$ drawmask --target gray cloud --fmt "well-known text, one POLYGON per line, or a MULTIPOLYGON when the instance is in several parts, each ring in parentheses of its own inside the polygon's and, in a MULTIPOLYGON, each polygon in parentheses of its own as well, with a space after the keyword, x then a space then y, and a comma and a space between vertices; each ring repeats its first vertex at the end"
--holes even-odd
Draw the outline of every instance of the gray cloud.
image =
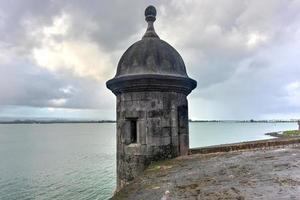
MULTIPOLYGON (((198 87, 190 97, 191 105, 202 105, 203 109, 191 111, 191 118, 256 118, 288 116, 300 117, 300 73, 299 69, 300 27, 300 0, 282 1, 278 0, 256 1, 213 1, 209 0, 195 1, 151 1, 158 9, 156 29, 161 38, 173 45, 183 56, 190 76, 198 81, 198 87)), ((105 87, 105 81, 113 76, 119 57, 133 42, 141 38, 146 26, 143 17, 144 9, 150 2, 137 0, 131 1, 58 1, 19 0, 21 1, 0 1, 0 8, 0 98, 0 106, 11 105, 18 106, 90 109, 102 109, 114 113, 114 97, 105 87)))
POLYGON ((0 101, 1 105, 13 105, 39 107, 56 107, 71 108, 94 109, 102 109, 114 105, 110 97, 104 98, 109 93, 103 85, 101 85, 96 81, 92 79, 75 77, 68 72, 62 73, 60 74, 52 73, 44 69, 40 69, 27 63, 16 63, 16 65, 6 66, 6 68, 0 68, 0 74, 3 74, 0 80, 0 92, 1 90, 0 101))

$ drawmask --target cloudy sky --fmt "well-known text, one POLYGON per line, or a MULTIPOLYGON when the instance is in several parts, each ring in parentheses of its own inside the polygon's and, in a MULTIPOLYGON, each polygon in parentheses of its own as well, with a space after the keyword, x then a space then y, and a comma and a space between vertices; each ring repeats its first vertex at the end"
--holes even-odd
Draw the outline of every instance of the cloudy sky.
POLYGON ((198 82, 198 86, 189 97, 190 119, 281 119, 300 118, 300 0, 176 0, 155 1, 135 0, 130 1, 118 0, 50 0, 46 1, 36 0, 0 0, 0 117, 42 117, 100 119, 115 119, 115 97, 105 86, 106 81, 114 76, 118 60, 124 51, 134 42, 141 39, 146 27, 143 14, 146 6, 150 4, 156 6, 158 14, 155 25, 158 35, 177 49, 184 59, 189 75, 198 82))

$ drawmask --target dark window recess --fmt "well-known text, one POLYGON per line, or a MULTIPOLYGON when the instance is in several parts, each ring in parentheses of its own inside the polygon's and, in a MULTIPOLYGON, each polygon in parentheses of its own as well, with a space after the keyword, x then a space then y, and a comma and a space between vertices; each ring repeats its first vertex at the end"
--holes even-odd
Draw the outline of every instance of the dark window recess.
POLYGON ((131 128, 130 133, 130 142, 133 143, 137 143, 137 120, 135 119, 131 119, 130 122, 130 130, 131 128))

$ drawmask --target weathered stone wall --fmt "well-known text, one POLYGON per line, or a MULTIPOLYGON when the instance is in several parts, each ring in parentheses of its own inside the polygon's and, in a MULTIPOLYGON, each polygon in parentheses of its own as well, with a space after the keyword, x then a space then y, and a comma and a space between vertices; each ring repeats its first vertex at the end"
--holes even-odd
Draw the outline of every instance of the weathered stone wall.
POLYGON ((205 154, 223 152, 238 151, 242 150, 257 149, 269 148, 272 147, 289 145, 294 144, 299 144, 300 142, 300 137, 281 137, 283 138, 278 138, 262 140, 244 142, 228 144, 209 146, 207 147, 193 148, 189 150, 189 154, 205 154))
MULTIPOLYGON (((198 199, 205 200, 228 199, 242 200, 247 199, 299 199, 299 192, 300 182, 299 178, 300 170, 299 166, 300 154, 300 140, 295 138, 288 139, 289 142, 296 142, 292 145, 282 145, 283 140, 287 144, 287 140, 281 138, 273 140, 282 143, 278 146, 270 147, 266 141, 260 144, 269 146, 264 146, 258 145, 264 149, 262 150, 240 151, 223 153, 200 155, 201 154, 185 156, 179 159, 174 159, 163 162, 155 163, 149 166, 142 175, 138 177, 129 185, 123 188, 120 192, 115 194, 112 200, 131 199, 129 200, 154 199, 178 199, 183 200, 198 199)), ((280 143, 269 143, 272 144, 278 144, 280 143)))
POLYGON ((117 95, 117 185, 118 189, 138 175, 153 161, 161 160, 175 157, 181 155, 187 155, 189 147, 188 132, 188 105, 186 95, 174 92, 155 92, 149 91, 147 92, 128 92, 117 95), (137 143, 130 143, 130 119, 135 119, 137 126, 137 143))

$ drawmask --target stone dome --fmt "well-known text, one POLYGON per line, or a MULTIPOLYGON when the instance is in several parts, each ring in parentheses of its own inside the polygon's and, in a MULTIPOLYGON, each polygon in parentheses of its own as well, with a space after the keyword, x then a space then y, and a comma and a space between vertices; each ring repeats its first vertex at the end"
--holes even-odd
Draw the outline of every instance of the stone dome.
POLYGON ((176 76, 187 77, 187 75, 184 62, 179 53, 170 45, 166 42, 160 39, 156 33, 154 29, 153 24, 156 18, 156 11, 155 7, 149 6, 145 11, 145 16, 148 23, 148 27, 146 32, 142 39, 129 47, 125 52, 118 63, 117 72, 115 77, 128 76, 126 75, 149 74, 169 75, 176 76))
POLYGON ((184 89, 187 94, 196 87, 197 82, 188 77, 183 59, 177 51, 170 45, 166 42, 160 39, 156 33, 153 24, 156 19, 156 10, 154 6, 148 6, 145 11, 145 18, 148 24, 147 30, 141 40, 138 41, 129 47, 122 56, 118 64, 116 76, 107 82, 107 87, 115 93, 119 93, 121 90, 125 92, 124 88, 127 90, 151 89, 156 90, 159 84, 162 87, 168 88, 171 82, 174 87, 184 89), (138 87, 144 84, 144 87, 138 87))
POLYGON ((157 37, 144 37, 143 39, 135 43, 130 47, 126 51, 121 58, 118 65, 117 70, 116 77, 131 75, 144 74, 152 74, 167 75, 176 76, 187 77, 187 75, 184 62, 179 53, 170 45, 166 42, 162 40, 157 37))

